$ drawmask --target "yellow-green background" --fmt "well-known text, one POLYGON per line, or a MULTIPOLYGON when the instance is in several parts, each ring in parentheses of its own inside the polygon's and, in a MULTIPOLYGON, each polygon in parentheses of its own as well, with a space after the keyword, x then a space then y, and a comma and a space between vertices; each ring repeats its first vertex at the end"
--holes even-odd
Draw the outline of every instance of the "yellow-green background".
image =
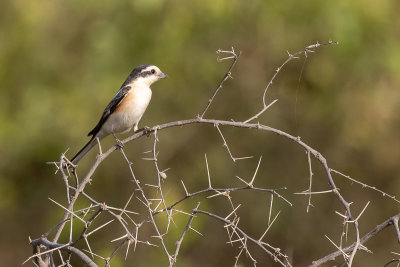
MULTIPOLYGON (((124 1, 36 1, 9 0, 0 2, 0 253, 3 266, 18 266, 32 253, 27 237, 36 238, 58 222, 63 211, 49 201, 48 196, 65 204, 65 193, 62 180, 46 162, 58 160, 60 154, 68 149, 69 158, 87 141, 86 135, 96 123, 104 108, 134 66, 148 62, 158 66, 170 77, 153 85, 153 99, 140 125, 151 125, 193 117, 200 112, 228 66, 227 62, 217 64, 215 50, 233 47, 243 52, 233 73, 234 79, 227 82, 206 115, 210 118, 245 120, 260 109, 263 89, 277 67, 287 56, 286 51, 294 52, 317 41, 339 40, 340 45, 323 47, 309 56, 299 83, 303 59, 292 62, 283 69, 269 91, 267 100, 280 99, 259 121, 296 135, 326 156, 330 166, 395 195, 399 195, 400 121, 400 1, 239 1, 235 0, 175 1, 152 0, 124 1)), ((308 167, 304 151, 291 142, 272 134, 238 129, 221 128, 235 156, 252 155, 256 158, 232 164, 215 127, 194 125, 160 132, 159 159, 160 169, 171 168, 164 186, 169 203, 183 196, 182 179, 191 192, 207 187, 204 153, 208 156, 213 184, 220 186, 240 186, 235 174, 250 180, 260 154, 264 157, 255 184, 265 188, 288 187, 282 193, 295 204, 292 208, 275 198, 273 214, 283 211, 265 239, 289 255, 295 266, 303 266, 335 249, 323 235, 327 235, 338 243, 342 219, 333 212, 344 210, 333 195, 314 196, 312 212, 306 213, 307 197, 292 194, 308 188, 308 167)), ((227 237, 222 224, 200 216, 194 223, 204 236, 189 233, 179 254, 177 266, 232 266, 238 249, 225 244, 227 237)), ((121 156, 116 151, 100 166, 88 191, 100 201, 122 206, 134 188, 121 156)), ((370 205, 359 222, 362 235, 399 210, 399 205, 373 192, 335 176, 340 191, 352 205, 356 215, 370 199, 370 205)), ((244 203, 239 210, 242 226, 252 235, 259 236, 265 228, 268 211, 269 195, 247 192, 232 194, 235 205, 244 203)), ((358 253, 354 266, 379 266, 396 256, 389 251, 400 251, 392 228, 387 230, 367 245, 375 254, 358 253)), ((152 147, 152 138, 142 138, 127 145, 126 150, 134 165, 134 170, 144 183, 156 183, 153 163, 141 160, 152 147)), ((124 251, 119 251, 111 266, 166 266, 167 260, 161 249, 142 246, 124 261, 124 251)), ((114 246, 108 241, 119 236, 121 229, 114 225, 91 239, 94 251, 108 257, 114 246)), ((189 210, 200 200, 201 207, 224 216, 230 212, 227 200, 220 198, 211 202, 198 198, 179 207, 189 210)), ((314 190, 328 190, 327 180, 314 160, 314 190)), ((180 216, 168 242, 171 251, 187 217, 180 216)), ((270 258, 253 247, 254 255, 262 266, 274 264, 270 258)), ((90 153, 79 165, 81 177, 94 159, 96 153, 90 153)), ((242 265, 251 266, 249 259, 243 256, 238 260, 242 265)), ((114 143, 110 137, 103 142, 106 148, 114 143)))

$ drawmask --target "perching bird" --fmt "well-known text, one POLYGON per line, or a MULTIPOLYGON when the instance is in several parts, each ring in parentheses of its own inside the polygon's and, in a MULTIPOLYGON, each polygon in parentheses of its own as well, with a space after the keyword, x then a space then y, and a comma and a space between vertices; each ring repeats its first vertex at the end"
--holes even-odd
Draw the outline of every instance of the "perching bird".
POLYGON ((88 136, 92 136, 91 140, 72 158, 71 162, 75 165, 96 145, 96 138, 102 139, 110 134, 123 133, 133 129, 137 131, 139 122, 147 107, 150 101, 152 94, 150 86, 155 82, 159 80, 168 77, 157 66, 145 64, 134 68, 117 93, 105 109, 97 125, 89 132, 88 136))

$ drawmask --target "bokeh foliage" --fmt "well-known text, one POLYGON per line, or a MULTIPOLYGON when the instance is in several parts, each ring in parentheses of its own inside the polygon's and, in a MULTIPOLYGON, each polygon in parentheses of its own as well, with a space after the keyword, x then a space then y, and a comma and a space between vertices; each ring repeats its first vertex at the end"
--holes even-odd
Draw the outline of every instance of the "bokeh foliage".
MULTIPOLYGON (((60 217, 61 211, 48 202, 47 197, 64 200, 63 182, 45 162, 55 160, 68 148, 70 157, 86 142, 85 135, 97 121, 103 109, 133 67, 147 62, 157 65, 171 77, 153 86, 153 99, 141 123, 149 126, 165 122, 192 117, 199 113, 227 67, 226 63, 216 63, 214 50, 233 47, 244 52, 233 75, 207 114, 213 118, 244 120, 259 109, 263 89, 276 68, 286 57, 286 51, 296 51, 311 43, 332 39, 340 42, 339 46, 324 47, 308 57, 299 83, 303 59, 291 63, 281 73, 268 94, 269 99, 280 99, 259 121, 297 135, 324 154, 331 166, 395 195, 400 187, 399 161, 400 155, 400 1, 241 1, 237 0, 171 1, 156 0, 116 1, 0 1, 0 216, 1 231, 0 254, 6 267, 17 265, 30 255, 28 236, 36 237, 48 230, 60 217)), ((235 129, 222 129, 236 156, 263 155, 263 162, 258 182, 268 187, 289 187, 287 194, 296 205, 292 209, 277 203, 283 214, 271 231, 271 242, 291 254, 295 265, 304 265, 334 249, 323 235, 339 236, 341 219, 327 220, 340 206, 331 195, 314 197, 314 207, 309 215, 305 211, 306 197, 291 194, 306 189, 308 182, 306 157, 301 150, 279 137, 235 129)), ((168 173, 168 197, 175 199, 182 195, 181 178, 193 191, 206 186, 204 152, 208 155, 214 183, 223 185, 236 183, 233 176, 250 177, 257 160, 234 164, 230 161, 216 130, 203 125, 160 132, 160 165, 172 168, 168 173)), ((198 219, 194 224, 205 232, 206 237, 188 236, 187 245, 178 258, 178 266, 230 265, 237 250, 225 245, 226 235, 218 223, 212 223, 207 231, 201 227, 210 220, 198 219)), ((101 168, 90 190, 106 201, 123 203, 131 192, 129 176, 117 152, 101 168)), ((368 200, 372 200, 361 227, 362 234, 399 210, 399 206, 375 193, 339 179, 341 192, 361 208, 368 200)), ((379 266, 393 256, 389 254, 396 242, 391 232, 370 244, 375 255, 356 256, 359 266, 379 266)), ((264 226, 267 199, 263 202, 253 196, 238 194, 238 200, 252 204, 242 211, 243 220, 256 232, 264 226)), ((142 179, 155 179, 153 165, 142 160, 143 152, 151 148, 152 140, 143 138, 128 145, 128 150, 142 179)), ((140 249, 128 259, 144 266, 156 266, 167 262, 157 250, 140 249)), ((316 169, 316 189, 327 189, 326 178, 316 169)), ((97 246, 106 254, 111 252, 100 242, 108 242, 109 236, 99 237, 97 246)), ((82 174, 95 157, 92 152, 81 164, 82 174)), ((218 202, 203 203, 223 210, 226 203, 218 202)), ((126 266, 122 256, 115 260, 113 266, 126 266)), ((270 259, 261 257, 260 262, 271 263, 270 259)), ((103 146, 113 145, 110 137, 103 146)))

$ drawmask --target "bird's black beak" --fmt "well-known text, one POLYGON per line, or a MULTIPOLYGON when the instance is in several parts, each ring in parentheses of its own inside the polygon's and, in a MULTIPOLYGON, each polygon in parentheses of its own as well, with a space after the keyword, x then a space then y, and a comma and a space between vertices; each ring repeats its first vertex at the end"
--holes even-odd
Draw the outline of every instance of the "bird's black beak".
POLYGON ((157 76, 161 79, 163 79, 168 77, 168 75, 164 73, 161 73, 157 76))

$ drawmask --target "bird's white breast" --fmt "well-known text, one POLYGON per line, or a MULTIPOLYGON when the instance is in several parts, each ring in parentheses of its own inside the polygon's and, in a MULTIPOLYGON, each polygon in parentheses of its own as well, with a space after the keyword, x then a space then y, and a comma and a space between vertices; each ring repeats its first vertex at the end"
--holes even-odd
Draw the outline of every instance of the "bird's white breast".
POLYGON ((152 94, 151 89, 147 86, 133 86, 130 90, 126 96, 117 107, 104 124, 103 130, 109 133, 119 133, 129 131, 139 122, 145 111, 150 101, 152 94))

